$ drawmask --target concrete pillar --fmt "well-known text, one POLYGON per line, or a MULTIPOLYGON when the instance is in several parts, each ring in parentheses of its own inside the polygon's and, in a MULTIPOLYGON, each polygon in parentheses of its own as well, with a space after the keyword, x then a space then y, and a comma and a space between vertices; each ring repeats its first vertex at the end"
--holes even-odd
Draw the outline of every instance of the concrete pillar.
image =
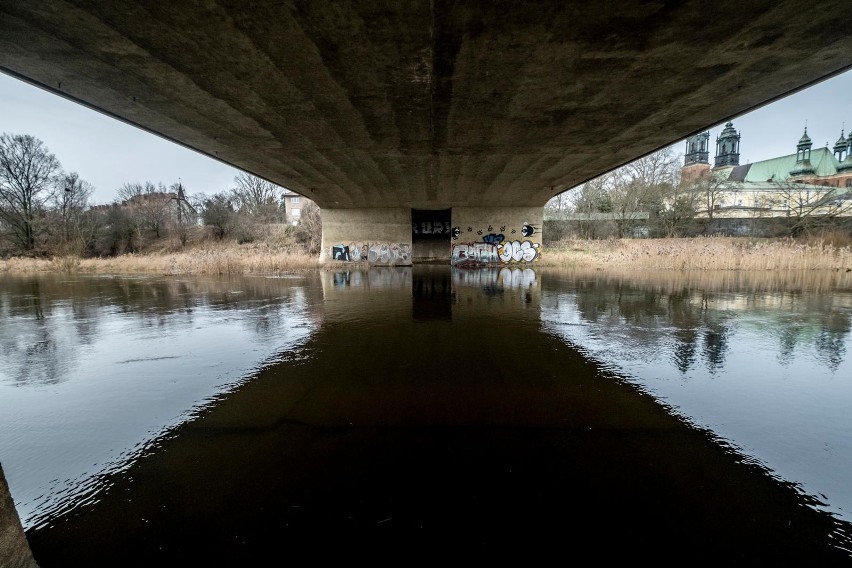
POLYGON ((38 568, 30 549, 18 514, 16 510, 1 466, 0 467, 0 565, 4 568, 38 568))
POLYGON ((362 209, 322 209, 322 249, 320 257, 321 262, 336 261, 366 265, 384 265, 411 266, 412 237, 411 210, 407 208, 364 208, 362 209))
POLYGON ((451 248, 451 261, 454 266, 522 265, 532 265, 541 258, 542 250, 543 207, 454 207, 452 211, 451 248))

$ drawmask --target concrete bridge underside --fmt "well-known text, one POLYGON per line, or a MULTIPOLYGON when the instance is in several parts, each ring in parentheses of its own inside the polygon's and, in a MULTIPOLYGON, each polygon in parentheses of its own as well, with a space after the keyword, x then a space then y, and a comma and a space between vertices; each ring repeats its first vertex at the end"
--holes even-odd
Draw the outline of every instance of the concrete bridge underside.
MULTIPOLYGON (((447 228, 455 242, 477 244, 490 234, 516 246, 540 244, 541 208, 551 196, 691 134, 845 70, 852 66, 852 37, 844 31, 852 18, 852 4, 847 0, 666 1, 587 0, 571 2, 408 0, 261 0, 249 3, 233 0, 173 2, 169 0, 0 0, 0 69, 18 77, 303 194, 324 209, 324 254, 331 257, 333 245, 358 246, 365 255, 405 263, 405 244, 411 245, 411 210, 451 210, 447 228)), ((504 246, 487 253, 505 258, 504 246)))

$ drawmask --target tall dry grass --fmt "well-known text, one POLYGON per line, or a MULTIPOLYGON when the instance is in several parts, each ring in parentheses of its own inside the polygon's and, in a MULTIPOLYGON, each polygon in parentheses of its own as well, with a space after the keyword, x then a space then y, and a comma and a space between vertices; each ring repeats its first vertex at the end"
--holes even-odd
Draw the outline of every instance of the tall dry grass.
POLYGON ((704 237, 688 239, 653 239, 567 240, 551 245, 543 252, 542 265, 547 266, 601 270, 774 270, 819 270, 852 271, 852 246, 837 247, 827 241, 814 241, 802 242, 790 239, 774 240, 758 240, 743 238, 719 237, 704 237))
POLYGON ((319 266, 318 257, 295 249, 277 248, 265 243, 253 243, 244 245, 208 243, 207 245, 180 251, 166 251, 143 254, 128 254, 115 257, 82 259, 71 256, 56 257, 51 259, 14 258, 0 261, 0 271, 21 273, 32 272, 123 273, 143 273, 169 275, 182 274, 207 274, 214 275, 291 272, 319 266))
POLYGON ((852 272, 829 270, 767 270, 763 271, 735 270, 648 270, 612 269, 607 271, 579 268, 571 269, 546 267, 542 269, 552 276, 574 282, 588 280, 613 284, 637 286, 647 290, 655 290, 669 294, 685 290, 698 290, 718 292, 740 292, 746 290, 757 293, 764 292, 829 292, 841 289, 848 290, 852 289, 852 272))
MULTIPOLYGON (((836 246, 829 241, 761 240, 721 237, 704 237, 688 239, 655 239, 567 240, 547 246, 538 266, 564 269, 606 271, 684 271, 729 270, 759 271, 824 270, 852 273, 852 246, 836 246)), ((270 241, 241 244, 208 241, 188 249, 155 251, 144 254, 129 254, 111 258, 85 259, 69 255, 46 259, 12 258, 0 261, 0 272, 48 272, 194 274, 278 273, 320 267, 319 258, 298 248, 270 241)))

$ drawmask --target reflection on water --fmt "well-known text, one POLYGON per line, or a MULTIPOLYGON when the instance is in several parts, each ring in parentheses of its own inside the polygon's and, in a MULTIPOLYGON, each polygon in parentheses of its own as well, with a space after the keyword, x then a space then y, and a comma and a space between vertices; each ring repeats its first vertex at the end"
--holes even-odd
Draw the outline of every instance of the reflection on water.
POLYGON ((103 475, 122 468, 154 438, 190 417, 194 411, 230 388, 275 353, 304 341, 318 321, 311 296, 316 286, 306 286, 304 281, 263 278, 243 278, 226 280, 47 276, 20 278, 5 276, 0 283, 0 457, 24 526, 34 525, 81 496, 98 489, 103 475))
POLYGON ((791 275, 787 288, 771 273, 765 280, 733 272, 660 278, 602 277, 529 269, 466 270, 428 264, 411 268, 317 271, 297 278, 175 279, 143 278, 6 278, 0 282, 0 458, 40 566, 109 565, 103 560, 131 550, 141 566, 165 561, 244 562, 280 551, 280 546, 326 543, 418 547, 425 545, 420 528, 442 530, 441 546, 527 548, 534 537, 538 549, 593 551, 602 559, 639 559, 699 550, 710 559, 826 562, 848 557, 852 495, 845 476, 852 468, 850 331, 852 288, 837 277, 791 275), (361 534, 351 529, 380 526, 412 529, 407 535, 361 534), (312 538, 288 533, 287 527, 311 529, 312 538))
POLYGON ((803 490, 822 499, 824 509, 852 521, 852 489, 847 472, 852 471, 852 421, 848 412, 852 401, 852 362, 848 355, 852 322, 852 287, 827 289, 822 275, 795 274, 786 290, 770 272, 764 282, 756 275, 706 273, 700 283, 673 280, 640 281, 634 277, 584 278, 557 276, 546 280, 542 303, 542 320, 545 328, 614 371, 626 375, 691 422, 706 427, 784 479, 797 483, 803 490), (730 279, 748 277, 751 290, 730 279))

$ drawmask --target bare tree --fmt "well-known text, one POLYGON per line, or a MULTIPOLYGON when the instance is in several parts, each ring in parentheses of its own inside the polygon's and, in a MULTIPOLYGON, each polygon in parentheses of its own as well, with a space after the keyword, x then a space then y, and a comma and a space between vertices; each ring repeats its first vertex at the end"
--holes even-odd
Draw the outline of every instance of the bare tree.
MULTIPOLYGON (((576 214, 590 216, 594 213, 612 213, 612 201, 609 194, 614 178, 612 172, 593 179, 568 192, 572 210, 576 214)), ((612 221, 592 220, 577 220, 577 230, 580 238, 598 238, 608 233, 612 225, 612 221)))
POLYGON ((187 197, 184 187, 181 182, 170 185, 171 198, 174 204, 174 216, 175 230, 180 240, 182 246, 185 246, 188 238, 189 227, 195 224, 198 219, 199 215, 197 210, 187 197))
POLYGON ((619 178, 609 193, 613 205, 614 219, 617 229, 617 233, 620 238, 625 236, 634 223, 634 214, 646 211, 646 204, 650 195, 649 188, 637 180, 625 178, 619 178))
POLYGON ((565 219, 566 215, 570 213, 572 208, 572 203, 569 191, 564 191, 551 198, 545 205, 544 210, 545 218, 557 220, 565 219))
POLYGON ((232 203, 232 195, 229 193, 218 193, 204 199, 202 213, 202 220, 205 225, 211 227, 214 236, 218 239, 222 239, 233 231, 235 220, 235 210, 232 203))
MULTIPOLYGON (((609 193, 616 216, 615 221, 619 236, 623 238, 628 230, 636 226, 635 215, 640 212, 655 216, 664 210, 664 205, 680 182, 680 155, 676 153, 673 147, 667 147, 638 159, 614 171, 612 186, 609 193)), ((650 224, 646 220, 644 224, 650 224)))
POLYGON ((612 186, 613 179, 613 175, 610 173, 595 178, 583 184, 576 189, 566 192, 569 196, 573 212, 582 214, 587 213, 602 212, 607 213, 612 211, 612 205, 609 192, 612 186))
POLYGON ((647 155, 625 165, 615 171, 616 177, 636 182, 648 190, 658 190, 662 188, 668 188, 677 186, 680 180, 680 171, 681 155, 675 152, 674 147, 667 147, 647 155))
POLYGON ((140 237, 149 234, 156 238, 160 238, 170 218, 173 198, 162 184, 156 185, 147 181, 143 183, 126 183, 117 191, 121 206, 128 210, 140 237))
POLYGON ((283 189, 275 184, 250 174, 243 172, 234 178, 235 186, 231 191, 233 198, 232 202, 240 213, 249 215, 266 222, 279 221, 283 218, 283 210, 280 203, 280 196, 283 189))
POLYGON ((11 242, 19 249, 28 252, 35 250, 37 237, 36 222, 37 217, 44 212, 46 203, 55 190, 55 183, 60 170, 60 163, 53 154, 48 151, 42 141, 29 135, 15 135, 4 133, 0 138, 0 221, 11 242))
POLYGON ((298 225, 295 234, 297 241, 305 245, 309 253, 314 254, 320 252, 322 233, 322 226, 320 208, 312 201, 308 200, 302 207, 298 225))
POLYGON ((97 230, 91 251, 98 256, 111 256, 128 252, 134 252, 138 250, 138 230, 135 219, 127 208, 117 202, 110 205, 90 209, 89 213, 96 224, 97 230))
POLYGON ((724 196, 732 191, 732 183, 728 181, 725 175, 718 175, 712 174, 707 176, 703 176, 694 182, 689 189, 694 195, 694 201, 696 205, 696 213, 699 215, 704 215, 711 220, 714 218, 715 211, 722 207, 724 196))
POLYGON ((91 242, 93 227, 91 216, 86 214, 89 199, 94 190, 94 186, 81 178, 76 172, 60 175, 58 186, 51 200, 51 204, 59 224, 59 239, 66 247, 73 245, 79 249, 85 248, 86 243, 91 242))
POLYGON ((837 218, 852 213, 852 196, 848 190, 830 186, 817 186, 809 184, 786 181, 777 184, 777 189, 770 197, 764 198, 764 203, 772 208, 785 210, 786 216, 790 219, 789 230, 793 235, 810 232, 815 226, 837 218))
POLYGON ((665 208, 660 212, 659 221, 665 236, 670 237, 682 236, 691 226, 697 213, 699 194, 692 190, 691 186, 687 187, 677 184, 667 198, 665 208))

